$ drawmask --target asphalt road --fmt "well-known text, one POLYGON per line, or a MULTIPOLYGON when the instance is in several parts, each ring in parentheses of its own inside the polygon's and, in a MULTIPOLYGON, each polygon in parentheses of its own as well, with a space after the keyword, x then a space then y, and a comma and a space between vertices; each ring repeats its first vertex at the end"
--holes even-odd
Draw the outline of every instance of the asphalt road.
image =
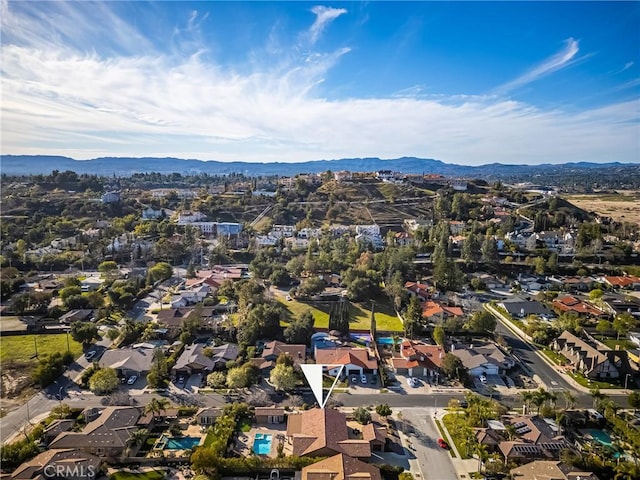
POLYGON ((574 390, 573 386, 568 383, 557 371, 540 358, 531 346, 521 339, 507 327, 504 324, 499 318, 498 320, 495 332, 501 335, 512 349, 512 353, 523 365, 525 369, 540 377, 549 390, 574 390))
POLYGON ((410 451, 416 458, 422 477, 429 480, 447 480, 459 478, 453 466, 451 457, 448 451, 439 447, 437 440, 441 436, 433 420, 434 408, 403 409, 403 428, 410 441, 410 451))

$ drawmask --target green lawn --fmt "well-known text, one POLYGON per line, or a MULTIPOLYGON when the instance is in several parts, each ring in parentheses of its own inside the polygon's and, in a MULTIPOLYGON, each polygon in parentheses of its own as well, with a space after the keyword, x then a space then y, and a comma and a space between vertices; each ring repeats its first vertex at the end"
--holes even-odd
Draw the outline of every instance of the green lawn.
POLYGON ((601 340, 597 337, 595 337, 610 348, 615 350, 617 345, 620 345, 619 350, 627 350, 636 348, 636 346, 630 341, 626 339, 614 340, 616 339, 607 339, 601 340))
MULTIPOLYGON (((8 336, 0 336, 0 363, 3 369, 10 362, 31 363, 35 364, 38 360, 34 357, 36 345, 39 356, 51 354, 55 352, 63 353, 67 351, 67 334, 32 334, 30 335, 8 336)), ((82 353, 82 347, 80 343, 76 342, 69 335, 69 345, 72 352, 77 359, 82 353)))
MULTIPOLYGON (((311 310, 315 320, 314 326, 321 328, 328 328, 329 314, 332 302, 303 302, 295 299, 290 301, 279 300, 285 307, 290 317, 298 317, 307 310, 311 310)), ((375 310, 376 325, 378 331, 383 331, 402 332, 403 328, 402 324, 396 315, 392 307, 387 303, 376 303, 375 310)), ((370 306, 363 306, 352 302, 350 309, 350 314, 351 318, 350 327, 354 329, 370 329, 370 306)))
POLYGON ((548 348, 544 347, 539 347, 540 351, 550 359, 554 363, 561 366, 569 363, 569 361, 562 355, 548 348))
POLYGON ((619 389, 623 388, 620 384, 613 384, 606 382, 597 381, 588 379, 583 375, 579 373, 573 373, 569 372, 568 374, 577 382, 581 385, 588 388, 593 389, 597 388, 601 390, 608 389, 619 389))
POLYGON ((458 435, 459 433, 463 432, 465 423, 463 415, 453 413, 445 415, 442 419, 442 421, 453 441, 459 454, 462 459, 471 458, 470 456, 466 455, 466 448, 463 448, 463 438, 458 435))
POLYGON ((137 473, 131 472, 126 472, 122 471, 116 472, 110 476, 110 480, 161 480, 165 478, 165 473, 162 471, 152 470, 150 471, 137 473))
POLYGON ((206 447, 210 447, 212 445, 216 438, 216 436, 212 429, 207 432, 203 446, 206 448, 206 447))

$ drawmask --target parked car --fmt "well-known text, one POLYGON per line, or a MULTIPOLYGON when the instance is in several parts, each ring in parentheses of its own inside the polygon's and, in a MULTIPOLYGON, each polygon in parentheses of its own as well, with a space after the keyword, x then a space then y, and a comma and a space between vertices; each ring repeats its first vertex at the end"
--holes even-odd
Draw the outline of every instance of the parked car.
POLYGON ((440 447, 441 448, 445 449, 449 449, 449 446, 445 440, 441 438, 438 438, 437 442, 440 447))
POLYGON ((367 384, 367 379, 366 375, 361 375, 360 380, 362 384, 367 384))
POLYGON ((371 375, 370 380, 371 380, 371 384, 377 384, 378 379, 376 374, 372 374, 374 375, 371 375))
POLYGON ((91 351, 86 352, 85 357, 88 360, 90 360, 94 358, 96 354, 96 351, 91 350, 91 351))
POLYGON ((128 385, 133 385, 136 381, 138 377, 136 376, 138 375, 134 375, 130 377, 127 382, 128 385))
POLYGON ((417 379, 413 377, 409 377, 407 380, 409 386, 416 388, 414 387, 418 387, 418 381, 417 379))
POLYGON ((482 383, 486 383, 487 382, 487 378, 485 374, 481 374, 479 378, 479 379, 482 383))
POLYGON ((351 384, 357 384, 358 382, 358 380, 356 376, 355 375, 351 377, 351 384))

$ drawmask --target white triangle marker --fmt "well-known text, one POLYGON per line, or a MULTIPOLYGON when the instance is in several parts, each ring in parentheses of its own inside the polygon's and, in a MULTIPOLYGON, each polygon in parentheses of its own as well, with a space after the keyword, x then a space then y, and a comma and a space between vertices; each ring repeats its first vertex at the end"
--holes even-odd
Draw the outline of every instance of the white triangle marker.
POLYGON ((337 383, 344 368, 344 365, 306 364, 301 364, 300 366, 311 389, 321 409, 324 408, 327 402, 329 397, 337 383), (332 385, 327 393, 325 398, 323 394, 323 369, 326 367, 339 367, 339 369, 332 385))

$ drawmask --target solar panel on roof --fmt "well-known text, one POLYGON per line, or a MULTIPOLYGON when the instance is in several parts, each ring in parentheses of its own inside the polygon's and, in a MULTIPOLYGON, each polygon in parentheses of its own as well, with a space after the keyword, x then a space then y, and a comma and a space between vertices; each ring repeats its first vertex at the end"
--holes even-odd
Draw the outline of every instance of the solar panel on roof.
POLYGON ((514 425, 514 429, 515 427, 516 429, 521 427, 527 425, 526 422, 521 422, 523 421, 517 423, 514 425))
POLYGON ((516 433, 520 435, 526 433, 531 432, 531 431, 530 427, 525 425, 525 426, 519 428, 515 430, 516 433))

